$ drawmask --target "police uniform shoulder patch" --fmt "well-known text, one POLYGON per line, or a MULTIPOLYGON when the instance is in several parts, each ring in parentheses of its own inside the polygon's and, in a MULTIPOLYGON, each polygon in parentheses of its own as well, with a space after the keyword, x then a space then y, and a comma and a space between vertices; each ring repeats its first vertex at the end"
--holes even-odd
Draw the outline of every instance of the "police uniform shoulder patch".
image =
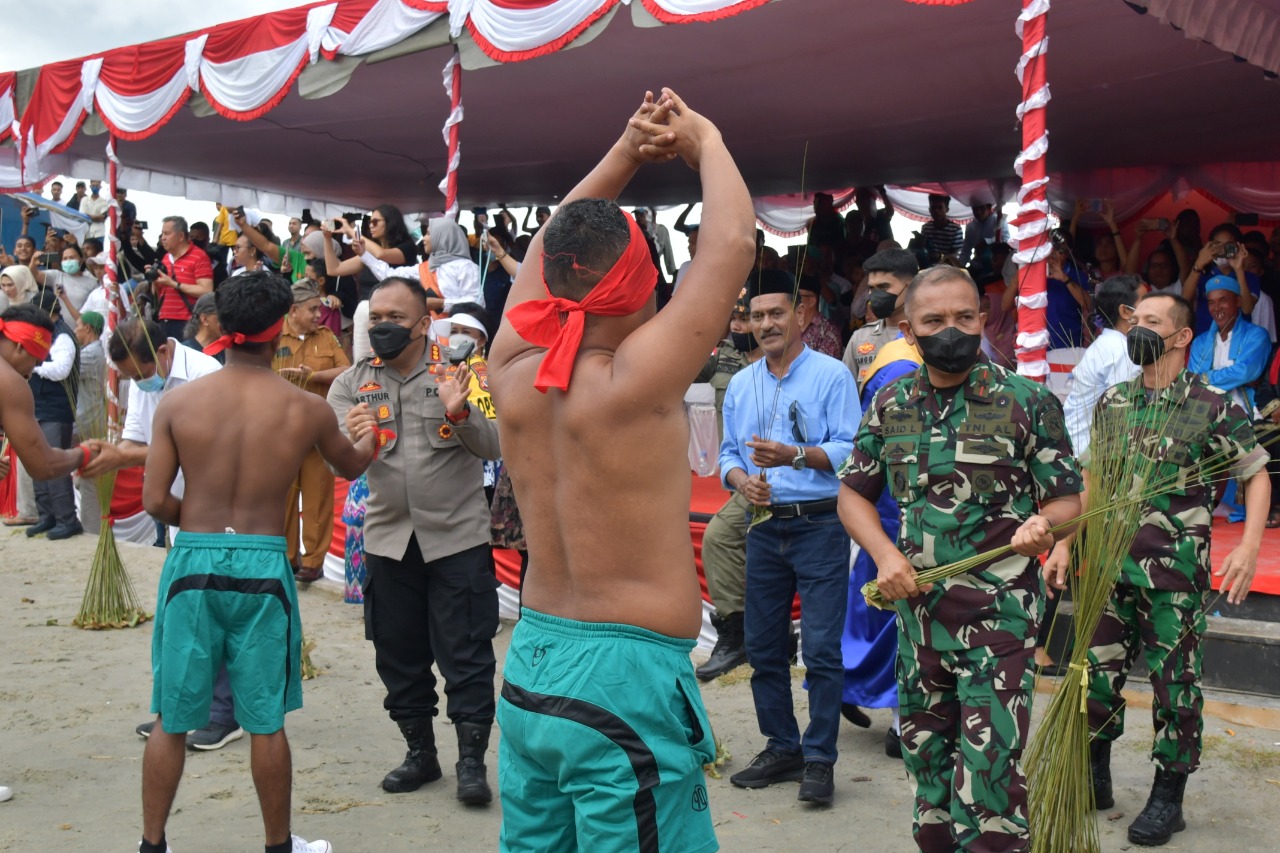
POLYGON ((357 389, 357 393, 381 390, 383 386, 376 382, 371 381, 363 384, 357 389))
POLYGON ((863 355, 869 354, 875 350, 875 344, 870 342, 859 344, 856 350, 858 354, 863 355))
POLYGON ((433 362, 439 362, 442 360, 441 349, 438 343, 432 343, 430 349, 430 360, 433 362))

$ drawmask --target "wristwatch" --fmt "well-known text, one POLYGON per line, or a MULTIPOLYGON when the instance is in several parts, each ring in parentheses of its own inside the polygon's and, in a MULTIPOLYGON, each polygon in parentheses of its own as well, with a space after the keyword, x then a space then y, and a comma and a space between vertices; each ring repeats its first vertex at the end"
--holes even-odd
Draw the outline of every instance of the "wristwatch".
POLYGON ((791 467, 798 471, 803 470, 807 467, 807 463, 805 449, 803 446, 797 446, 797 453, 791 462, 791 467))

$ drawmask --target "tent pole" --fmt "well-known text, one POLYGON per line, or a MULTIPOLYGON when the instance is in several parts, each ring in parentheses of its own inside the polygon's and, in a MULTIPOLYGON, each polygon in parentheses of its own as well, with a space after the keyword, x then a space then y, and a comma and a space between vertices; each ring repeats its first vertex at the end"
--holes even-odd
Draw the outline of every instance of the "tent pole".
POLYGON ((1022 40, 1022 51, 1017 70, 1022 92, 1017 112, 1022 128, 1021 152, 1015 162, 1015 170, 1023 181, 1018 195, 1019 211, 1012 224, 1017 247, 1014 259, 1019 266, 1016 352, 1018 373, 1044 382, 1049 372, 1047 357, 1049 338, 1046 323, 1047 295, 1047 259, 1052 249, 1048 217, 1046 156, 1048 145, 1046 106, 1050 98, 1046 72, 1047 33, 1046 22, 1051 0, 1023 0, 1016 28, 1022 40))
POLYGON ((457 198, 457 172, 460 160, 459 125, 463 118, 463 112, 461 94, 462 72, 459 49, 455 44, 453 53, 443 69, 443 80, 446 93, 450 96, 451 108, 449 116, 444 126, 443 133, 448 152, 448 164, 445 178, 440 183, 440 190, 445 196, 445 218, 456 218, 459 212, 459 206, 457 198))
MULTIPOLYGON (((109 305, 108 326, 113 334, 124 315, 118 270, 120 262, 117 233, 120 211, 116 198, 118 179, 118 160, 116 154, 116 137, 113 132, 109 137, 107 148, 108 160, 108 190, 110 197, 107 226, 103 249, 109 258, 104 273, 109 305)), ((116 443, 120 440, 121 424, 119 394, 120 378, 118 369, 111 359, 107 357, 107 409, 108 421, 107 442, 116 443)))

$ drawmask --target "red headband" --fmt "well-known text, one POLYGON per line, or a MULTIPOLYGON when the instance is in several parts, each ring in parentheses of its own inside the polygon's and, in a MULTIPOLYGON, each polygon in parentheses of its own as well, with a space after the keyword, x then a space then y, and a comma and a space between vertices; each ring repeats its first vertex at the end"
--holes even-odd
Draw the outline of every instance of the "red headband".
POLYGON ((25 351, 40 362, 44 362, 47 358, 52 344, 51 335, 48 330, 27 322, 12 320, 6 321, 0 318, 0 334, 17 344, 25 351))
MULTIPOLYGON (((631 234, 629 244, 617 261, 581 302, 552 296, 548 287, 548 298, 524 302, 509 309, 507 316, 516 332, 528 342, 548 349, 535 377, 534 386, 544 394, 550 386, 567 390, 584 331, 585 315, 606 316, 624 316, 637 312, 653 294, 657 275, 644 234, 631 216, 622 210, 631 234), (562 326, 560 319, 562 313, 567 315, 562 326)), ((573 269, 586 271, 575 263, 573 269)))
POLYGON ((240 333, 225 334, 204 348, 203 352, 207 355, 216 355, 229 347, 242 345, 248 343, 260 343, 273 341, 280 333, 283 327, 284 316, 279 321, 267 329, 257 334, 247 335, 240 333))

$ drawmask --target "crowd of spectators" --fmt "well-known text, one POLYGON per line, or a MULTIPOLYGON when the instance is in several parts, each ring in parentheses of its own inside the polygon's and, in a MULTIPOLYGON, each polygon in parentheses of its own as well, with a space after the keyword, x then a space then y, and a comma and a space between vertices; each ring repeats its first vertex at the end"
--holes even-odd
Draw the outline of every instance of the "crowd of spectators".
MULTIPOLYGON (((169 381, 161 365, 174 365, 174 345, 200 351, 221 337, 214 295, 229 278, 265 270, 286 277, 295 293, 275 367, 282 375, 323 396, 346 370, 378 362, 369 329, 388 325, 384 307, 370 312, 375 294, 400 284, 425 301, 424 329, 443 346, 471 346, 457 361, 475 376, 471 402, 487 418, 500 417, 488 396, 483 352, 498 330, 508 294, 533 236, 553 213, 547 206, 528 211, 522 223, 507 208, 471 210, 469 226, 445 217, 423 218, 413 226, 395 205, 318 221, 305 211, 289 219, 280 237, 273 222, 253 210, 217 204, 208 224, 168 215, 153 230, 119 189, 118 265, 125 316, 149 319, 157 330, 151 353, 116 365, 139 394, 161 393, 169 381)), ((1141 218, 1127 243, 1109 201, 1081 201, 1055 232, 1048 267, 1047 310, 1054 390, 1065 403, 1066 426, 1078 454, 1084 452, 1094 407, 1108 387, 1138 374, 1125 345, 1136 305, 1146 292, 1181 296, 1196 310, 1189 367, 1260 422, 1280 423, 1280 355, 1275 304, 1280 298, 1280 231, 1243 230, 1235 216, 1206 228, 1190 208, 1171 221, 1141 218)), ((965 224, 950 220, 951 198, 930 195, 928 220, 915 226, 896 214, 884 187, 862 187, 848 213, 839 213, 830 194, 817 193, 806 237, 781 255, 758 238, 755 283, 774 282, 764 295, 794 293, 795 328, 805 348, 844 362, 851 410, 881 365, 876 356, 899 337, 902 293, 916 271, 940 264, 966 268, 978 285, 983 313, 981 352, 993 364, 1012 369, 1016 362, 1018 276, 1003 214, 991 203, 975 203, 965 224)), ((52 198, 90 217, 84 237, 49 230, 41 251, 26 227, 10 253, 0 246, 0 306, 33 302, 56 322, 51 358, 30 378, 39 422, 50 446, 67 448, 104 422, 109 306, 103 248, 111 205, 96 180, 64 199, 60 183, 51 187, 52 198)), ((699 677, 714 677, 754 657, 783 675, 794 648, 772 649, 743 622, 747 554, 743 500, 734 498, 708 532, 705 553, 721 642, 699 677)), ((316 455, 298 478, 286 515, 290 554, 300 584, 320 578, 333 522, 333 476, 316 455)), ((18 515, 6 522, 55 540, 97 529, 99 512, 82 479, 78 515, 72 477, 34 483, 18 466, 18 515)), ((679 288, 689 263, 676 266, 672 229, 687 239, 689 257, 696 257, 699 225, 689 223, 691 204, 668 230, 645 208, 633 211, 658 274, 656 292, 659 311, 679 288)), ((721 407, 729 377, 763 358, 745 300, 726 321, 724 339, 705 370, 721 407)), ((490 512, 491 544, 524 550, 518 507, 501 459, 484 459, 482 484, 490 512)), ((346 599, 359 603, 370 586, 361 534, 371 487, 364 477, 351 485, 343 517, 348 526, 346 599)), ((410 749, 404 764, 388 775, 387 790, 410 790, 440 771, 423 760, 429 726, 411 695, 400 723, 410 749)), ((822 693, 836 697, 835 623, 827 625, 822 693)), ((488 802, 483 764, 471 770, 469 802, 488 802)), ((831 574, 843 578, 847 537, 836 527, 839 547, 831 574)), ((410 693, 401 673, 383 674, 393 695, 410 693)), ((832 738, 836 712, 829 706, 820 717, 825 738, 832 738)), ((817 399, 797 401, 817 429, 817 399)), ((899 353, 891 363, 913 372, 920 361, 899 353)), ((477 719, 473 747, 487 741, 488 723, 477 719)), ((890 755, 900 754, 896 723, 885 739, 890 755)), ((1245 509, 1229 488, 1225 498, 1236 520, 1245 509)), ((867 718, 846 700, 843 715, 856 722, 867 718)), ((453 492, 470 491, 477 484, 450 483, 453 492)), ((1041 635, 1038 662, 1050 665, 1041 635)), ((805 430, 792 407, 793 431, 805 430)), ((1280 506, 1266 526, 1280 526, 1280 506)), ((481 465, 458 469, 479 476, 481 465)))

